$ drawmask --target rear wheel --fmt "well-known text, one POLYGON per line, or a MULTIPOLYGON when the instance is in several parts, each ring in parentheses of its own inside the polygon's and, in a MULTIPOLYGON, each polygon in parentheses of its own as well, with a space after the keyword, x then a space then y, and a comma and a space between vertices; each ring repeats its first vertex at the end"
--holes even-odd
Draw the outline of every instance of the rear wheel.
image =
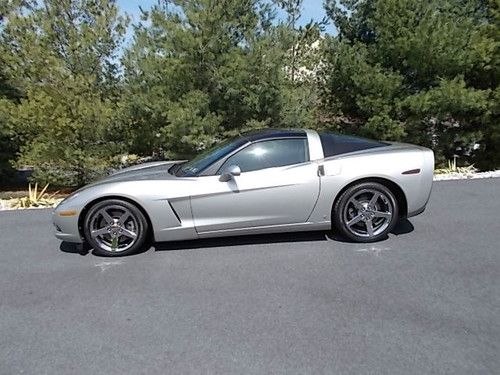
POLYGON ((85 216, 84 223, 84 235, 89 244, 93 247, 95 252, 101 255, 108 256, 122 256, 131 254, 138 251, 144 246, 148 231, 148 224, 142 212, 134 205, 128 202, 121 200, 113 199, 99 202, 92 206, 85 216))
POLYGON ((334 205, 332 215, 334 226, 342 235, 356 242, 373 242, 385 238, 390 231, 394 228, 398 218, 398 206, 397 201, 393 193, 385 186, 379 183, 371 182, 363 182, 355 185, 347 189, 339 198, 334 205))

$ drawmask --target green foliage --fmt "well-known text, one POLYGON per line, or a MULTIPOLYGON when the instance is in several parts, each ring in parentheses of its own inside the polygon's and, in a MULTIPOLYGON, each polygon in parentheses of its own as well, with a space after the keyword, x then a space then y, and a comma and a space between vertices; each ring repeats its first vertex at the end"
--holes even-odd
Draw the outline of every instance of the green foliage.
POLYGON ((33 166, 35 181, 68 186, 84 184, 122 162, 123 155, 134 155, 127 163, 146 158, 186 159, 227 137, 237 135, 247 130, 268 127, 304 127, 328 129, 380 139, 413 142, 434 148, 437 163, 443 165, 457 155, 482 169, 500 167, 500 0, 326 0, 325 7, 339 34, 330 36, 323 34, 326 19, 299 25, 303 7, 309 5, 302 0, 161 0, 150 9, 143 10, 140 22, 133 26, 133 38, 127 46, 122 43, 129 19, 121 15, 114 0, 7 0, 0 3, 0 178, 3 183, 13 172, 11 166, 33 166))
POLYGON ((328 42, 325 55, 324 84, 322 89, 323 109, 328 115, 325 126, 368 135, 383 139, 400 139, 433 147, 440 164, 461 150, 467 154, 473 153, 475 143, 482 145, 472 157, 483 167, 497 167, 500 162, 498 154, 498 99, 496 92, 500 75, 498 26, 499 22, 498 0, 480 2, 469 0, 436 0, 430 1, 406 0, 340 1, 328 0, 326 4, 327 12, 338 27, 339 35, 328 42))
POLYGON ((2 185, 6 184, 13 179, 14 171, 10 163, 10 161, 14 156, 17 151, 17 143, 12 142, 12 133, 7 126, 8 116, 6 112, 6 108, 10 105, 10 101, 4 98, 0 98, 0 182, 2 185))
POLYGON ((76 88, 65 91, 64 97, 52 96, 41 90, 28 91, 27 99, 23 99, 18 105, 11 107, 10 125, 16 129, 22 129, 24 133, 18 132, 22 144, 20 156, 17 162, 19 166, 27 165, 35 167, 34 178, 43 183, 51 182, 58 185, 68 186, 80 185, 94 178, 105 171, 110 165, 110 158, 121 150, 120 144, 114 138, 114 106, 107 100, 101 100, 99 93, 76 88))
POLYGON ((343 42, 337 39, 330 39, 327 44, 325 57, 327 62, 323 72, 326 78, 323 87, 323 98, 327 111, 344 116, 349 120, 342 121, 348 132, 359 133, 381 139, 399 140, 405 133, 404 129, 397 120, 398 112, 397 100, 398 94, 402 88, 402 77, 391 69, 387 69, 378 64, 371 64, 369 60, 369 52, 365 45, 359 43, 352 45, 343 42))
POLYGON ((218 133, 221 121, 221 117, 210 111, 209 104, 209 98, 207 94, 196 90, 187 93, 176 102, 172 103, 167 113, 169 124, 160 128, 160 139, 164 145, 173 145, 172 149, 166 151, 165 155, 168 157, 188 157, 192 155, 193 148, 201 150, 209 146, 213 143, 213 135, 218 133))
POLYGON ((109 166, 109 159, 119 150, 122 136, 117 130, 116 113, 119 113, 117 104, 118 88, 117 66, 115 53, 125 29, 126 19, 120 16, 114 2, 109 0, 88 1, 84 0, 46 0, 43 5, 20 6, 10 9, 1 36, 0 53, 5 72, 24 95, 15 103, 3 103, 1 112, 6 118, 6 126, 16 142, 21 145, 17 165, 29 165, 35 167, 35 178, 40 181, 49 181, 62 185, 81 185, 109 166))
MULTIPOLYGON (((15 158, 15 154, 18 152, 19 144, 12 140, 13 135, 12 131, 8 126, 8 117, 6 109, 11 103, 16 101, 21 97, 21 93, 10 80, 9 76, 5 71, 6 67, 4 54, 0 54, 0 184, 4 185, 8 184, 13 180, 14 172, 10 161, 15 158)), ((19 5, 14 1, 5 1, 0 4, 0 29, 4 26, 5 15, 13 11, 19 5)))
MULTIPOLYGON (((176 0, 155 6, 149 11, 143 13, 143 22, 135 26, 134 44, 126 51, 124 62, 127 87, 126 121, 132 134, 132 151, 141 154, 152 150, 170 157, 188 157, 210 146, 225 136, 238 134, 246 130, 264 125, 278 127, 302 126, 312 122, 312 105, 309 109, 298 101, 305 99, 309 101, 309 93, 302 82, 297 88, 291 85, 285 66, 291 46, 299 45, 290 35, 300 32, 285 25, 274 23, 274 9, 269 2, 257 0, 240 0, 215 2, 210 0, 176 0)), ((310 26, 308 36, 312 33, 310 26)))

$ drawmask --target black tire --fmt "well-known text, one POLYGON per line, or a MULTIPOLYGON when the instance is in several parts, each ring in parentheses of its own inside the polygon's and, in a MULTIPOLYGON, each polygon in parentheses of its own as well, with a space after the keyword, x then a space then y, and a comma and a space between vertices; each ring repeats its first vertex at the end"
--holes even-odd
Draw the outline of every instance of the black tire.
POLYGON ((91 245, 96 255, 112 257, 129 255, 140 251, 145 246, 149 230, 147 221, 141 210, 135 205, 123 200, 117 199, 111 199, 98 202, 89 209, 85 216, 83 223, 83 230, 86 241, 91 245))
POLYGON ((364 182, 348 187, 335 202, 332 209, 332 221, 334 228, 344 237, 353 241, 365 243, 378 241, 387 237, 388 233, 392 231, 398 220, 399 210, 397 201, 392 191, 382 184, 375 182, 364 182))

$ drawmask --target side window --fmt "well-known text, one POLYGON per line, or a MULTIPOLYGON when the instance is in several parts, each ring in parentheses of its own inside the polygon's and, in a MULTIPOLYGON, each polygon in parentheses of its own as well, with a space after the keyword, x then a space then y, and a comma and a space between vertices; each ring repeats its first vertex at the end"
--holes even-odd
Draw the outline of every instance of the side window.
POLYGON ((322 145, 325 158, 328 157, 342 154, 356 151, 386 146, 387 144, 385 143, 358 137, 343 135, 332 133, 320 133, 320 138, 322 145))
POLYGON ((242 172, 248 172, 267 168, 298 164, 309 160, 309 156, 307 142, 306 138, 298 139, 283 139, 263 141, 252 144, 230 157, 226 160, 219 170, 219 174, 226 168, 232 165, 236 165, 240 167, 242 172))

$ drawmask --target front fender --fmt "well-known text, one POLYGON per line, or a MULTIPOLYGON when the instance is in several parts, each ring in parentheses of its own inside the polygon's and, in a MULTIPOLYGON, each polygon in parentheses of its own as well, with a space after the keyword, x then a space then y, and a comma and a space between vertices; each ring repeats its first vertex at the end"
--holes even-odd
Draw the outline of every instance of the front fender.
POLYGON ((147 216, 152 227, 153 236, 155 241, 177 240, 193 238, 198 238, 193 223, 188 195, 172 197, 167 194, 169 190, 166 185, 170 181, 127 181, 90 186, 79 191, 59 204, 54 211, 54 223, 70 235, 71 242, 81 242, 81 233, 79 226, 86 212, 95 202, 107 199, 123 199, 135 204, 143 210, 147 216), (74 211, 75 215, 71 217, 60 215, 69 211, 74 211), (80 241, 76 241, 78 237, 80 241))

